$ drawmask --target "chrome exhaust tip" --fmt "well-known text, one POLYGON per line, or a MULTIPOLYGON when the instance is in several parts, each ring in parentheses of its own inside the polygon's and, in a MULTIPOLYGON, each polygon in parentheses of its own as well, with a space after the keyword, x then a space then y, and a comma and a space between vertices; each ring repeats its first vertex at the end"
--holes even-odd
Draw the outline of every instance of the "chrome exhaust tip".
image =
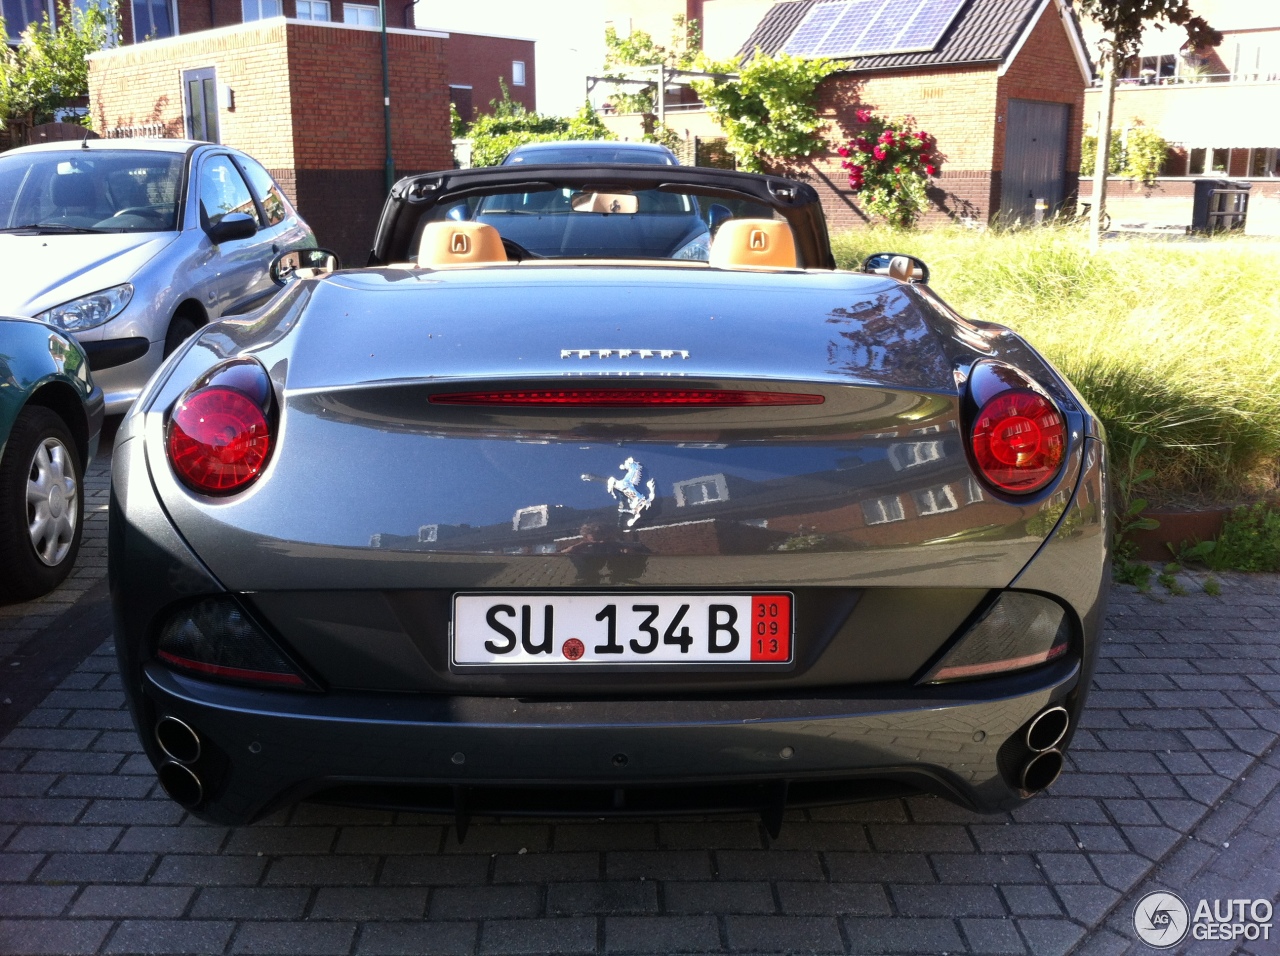
POLYGON ((158 777, 163 788, 170 798, 182 806, 189 809, 197 806, 203 801, 203 786, 198 777, 187 767, 173 761, 167 761, 158 768, 158 777))
POLYGON ((1028 727, 1025 736, 1026 745, 1032 751, 1038 753, 1044 752, 1056 747, 1064 738, 1069 727, 1069 714, 1063 706, 1055 706, 1044 711, 1033 720, 1028 727))
POLYGON ((1055 782, 1064 767, 1064 757, 1059 750, 1047 750, 1032 757, 1025 765, 1021 773, 1020 782, 1021 789, 1025 792, 1031 794, 1045 790, 1055 782))
POLYGON ((155 725, 154 733, 157 743, 166 756, 181 764, 194 764, 201 756, 201 742, 197 733, 185 722, 173 716, 164 716, 155 725))

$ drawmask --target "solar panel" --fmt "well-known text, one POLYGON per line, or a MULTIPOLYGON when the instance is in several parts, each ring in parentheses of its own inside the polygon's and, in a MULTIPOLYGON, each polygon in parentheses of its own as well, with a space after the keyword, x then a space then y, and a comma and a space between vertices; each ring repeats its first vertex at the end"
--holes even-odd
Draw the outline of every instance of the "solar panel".
POLYGON ((846 57, 929 51, 934 49, 967 0, 871 0, 832 0, 814 6, 782 47, 784 53, 801 56, 846 57))

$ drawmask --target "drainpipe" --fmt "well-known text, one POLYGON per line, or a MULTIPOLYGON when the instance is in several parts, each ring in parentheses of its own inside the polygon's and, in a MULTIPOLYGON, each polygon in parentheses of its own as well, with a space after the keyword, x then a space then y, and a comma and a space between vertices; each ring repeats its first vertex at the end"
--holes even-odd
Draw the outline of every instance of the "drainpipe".
POLYGON ((391 117, 388 56, 388 39, 385 0, 379 0, 379 13, 381 33, 381 60, 384 107, 385 153, 385 189, 388 195, 395 181, 395 171, 392 150, 391 117))

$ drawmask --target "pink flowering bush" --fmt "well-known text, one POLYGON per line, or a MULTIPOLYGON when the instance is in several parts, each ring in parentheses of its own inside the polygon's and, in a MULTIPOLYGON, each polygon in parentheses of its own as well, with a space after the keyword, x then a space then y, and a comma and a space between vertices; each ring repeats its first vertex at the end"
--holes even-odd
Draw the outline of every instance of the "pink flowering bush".
POLYGON ((931 134, 914 128, 914 120, 909 117, 887 121, 877 118, 871 109, 856 110, 855 116, 860 127, 859 133, 836 151, 843 159, 841 167, 849 171, 849 183, 863 207, 869 214, 883 218, 891 225, 910 228, 925 210, 928 201, 925 189, 928 178, 937 175, 942 161, 936 150, 936 140, 931 134))

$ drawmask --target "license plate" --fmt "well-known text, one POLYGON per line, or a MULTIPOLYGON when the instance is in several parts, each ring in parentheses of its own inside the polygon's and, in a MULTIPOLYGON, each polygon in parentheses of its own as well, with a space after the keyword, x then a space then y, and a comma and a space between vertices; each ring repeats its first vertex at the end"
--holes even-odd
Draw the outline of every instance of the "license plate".
POLYGON ((508 594, 455 594, 452 633, 452 660, 455 665, 631 665, 791 663, 792 659, 792 596, 787 593, 743 594, 508 594))

